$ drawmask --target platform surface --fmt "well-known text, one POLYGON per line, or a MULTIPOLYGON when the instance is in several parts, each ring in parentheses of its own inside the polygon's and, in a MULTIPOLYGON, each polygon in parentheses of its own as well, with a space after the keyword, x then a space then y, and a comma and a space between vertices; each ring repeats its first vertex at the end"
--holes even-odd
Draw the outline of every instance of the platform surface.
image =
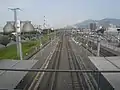
MULTIPOLYGON (((15 88, 16 86, 23 78, 27 73, 28 72, 13 71, 0 71, 0 90, 4 89, 8 90, 7 89, 11 90, 15 88)), ((33 67, 37 61, 38 60, 1 60, 0 63, 0 68, 13 69, 29 69, 33 67)))
MULTIPOLYGON (((115 57, 117 56, 113 57, 89 57, 89 58, 93 64, 97 67, 98 70, 120 70, 120 57, 119 56, 115 57)), ((120 90, 120 73, 102 73, 103 75, 106 79, 113 87, 114 88, 116 89, 114 90, 120 90)))

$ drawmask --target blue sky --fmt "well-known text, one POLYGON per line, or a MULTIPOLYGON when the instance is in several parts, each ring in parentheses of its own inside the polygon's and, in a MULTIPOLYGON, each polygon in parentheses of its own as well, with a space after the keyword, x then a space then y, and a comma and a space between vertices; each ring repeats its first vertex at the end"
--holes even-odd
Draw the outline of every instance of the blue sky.
POLYGON ((8 9, 8 8, 15 7, 19 7, 23 10, 18 12, 18 18, 21 20, 31 20, 33 24, 43 24, 43 17, 45 14, 47 21, 47 23, 54 27, 62 27, 66 25, 70 25, 75 23, 80 22, 87 19, 95 19, 112 18, 120 18, 120 0, 0 0, 0 26, 3 26, 7 20, 13 20, 13 12, 9 10, 8 9))

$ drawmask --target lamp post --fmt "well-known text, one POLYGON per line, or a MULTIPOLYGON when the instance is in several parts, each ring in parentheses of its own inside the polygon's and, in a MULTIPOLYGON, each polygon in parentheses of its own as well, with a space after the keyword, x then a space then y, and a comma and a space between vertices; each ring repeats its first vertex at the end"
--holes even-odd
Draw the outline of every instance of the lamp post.
POLYGON ((21 21, 17 20, 17 26, 16 24, 17 28, 18 40, 19 53, 20 59, 21 60, 23 60, 22 48, 21 39, 21 35, 20 26, 20 22, 21 21))
POLYGON ((13 11, 14 13, 14 25, 16 34, 16 38, 17 52, 17 57, 20 57, 20 60, 24 59, 22 57, 22 50, 21 39, 20 35, 21 37, 20 28, 20 21, 17 20, 17 11, 22 9, 19 8, 7 8, 13 11))
POLYGON ((100 46, 101 36, 104 32, 105 31, 103 27, 99 27, 101 28, 97 31, 98 36, 97 45, 97 56, 100 56, 100 46))
POLYGON ((100 42, 101 38, 100 40, 100 35, 98 35, 97 46, 97 56, 100 56, 100 42))
POLYGON ((120 48, 120 28, 117 29, 118 33, 118 45, 120 48))

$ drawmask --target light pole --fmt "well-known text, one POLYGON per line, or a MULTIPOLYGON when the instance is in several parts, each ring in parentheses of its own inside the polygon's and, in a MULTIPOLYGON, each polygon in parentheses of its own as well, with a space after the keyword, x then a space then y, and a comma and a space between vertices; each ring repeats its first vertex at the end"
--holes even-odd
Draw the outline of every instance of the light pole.
POLYGON ((42 45, 42 31, 40 31, 41 29, 40 28, 41 26, 40 25, 36 28, 38 28, 39 34, 40 43, 39 44, 41 45, 39 45, 41 49, 42 45))
POLYGON ((21 35, 20 26, 20 22, 21 21, 17 20, 17 26, 16 24, 17 28, 18 40, 19 53, 20 59, 21 60, 23 60, 22 48, 21 39, 21 35))
POLYGON ((97 50, 97 56, 100 56, 100 35, 98 35, 98 39, 97 42, 98 42, 97 45, 98 43, 97 50))
POLYGON ((42 46, 42 34, 40 34, 40 49, 42 46))
POLYGON ((21 36, 20 31, 20 21, 17 20, 17 11, 22 9, 18 8, 7 8, 13 11, 14 13, 14 25, 16 34, 16 38, 17 52, 17 57, 21 56, 20 57, 20 61, 21 60, 23 59, 22 54, 22 50, 21 39, 20 34, 21 36))
POLYGON ((120 46, 120 28, 116 30, 118 31, 118 46, 120 46))
POLYGON ((103 35, 103 34, 105 30, 103 27, 99 27, 101 28, 97 31, 98 36, 97 45, 97 56, 100 56, 100 47, 101 35, 103 35))

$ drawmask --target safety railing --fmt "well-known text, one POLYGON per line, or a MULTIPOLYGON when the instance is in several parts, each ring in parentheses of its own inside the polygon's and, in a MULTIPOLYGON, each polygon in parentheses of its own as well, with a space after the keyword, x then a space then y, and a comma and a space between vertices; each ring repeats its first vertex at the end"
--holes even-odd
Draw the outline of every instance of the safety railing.
MULTIPOLYGON (((100 83, 101 85, 100 78, 101 80, 100 76, 101 78, 101 73, 104 74, 105 73, 109 73, 107 74, 112 73, 112 74, 115 73, 120 73, 120 70, 62 70, 48 69, 9 69, 1 68, 0 70, 5 71, 14 71, 18 72, 16 71, 27 72, 56 72, 69 73, 71 72, 76 73, 76 72, 81 73, 89 73, 93 74, 94 73, 95 74, 97 78, 96 77, 97 81, 96 79, 97 83, 97 90, 101 90, 100 87, 101 89, 100 83)), ((113 90, 114 90, 114 89, 112 86, 113 90)))

